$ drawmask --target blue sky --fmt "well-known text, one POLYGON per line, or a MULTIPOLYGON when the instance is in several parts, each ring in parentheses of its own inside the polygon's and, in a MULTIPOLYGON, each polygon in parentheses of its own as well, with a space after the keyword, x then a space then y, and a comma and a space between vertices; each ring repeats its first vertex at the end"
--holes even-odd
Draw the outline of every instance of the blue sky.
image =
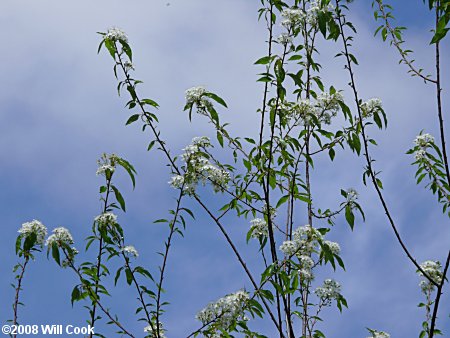
MULTIPOLYGON (((129 160, 138 170, 137 187, 133 192, 125 175, 118 181, 127 201, 127 214, 118 214, 129 244, 135 245, 140 254, 138 262, 155 272, 161 258, 155 252, 162 250, 167 228, 152 221, 168 216, 166 210, 174 207, 175 192, 166 183, 170 177, 163 155, 145 151, 150 138, 136 126, 124 127, 128 112, 123 107, 126 99, 117 97, 110 56, 105 53, 96 54, 99 38, 95 32, 117 25, 128 33, 135 57, 136 77, 146 82, 140 88, 141 94, 159 101, 160 128, 175 155, 195 136, 212 134, 209 125, 196 116, 191 125, 184 111, 184 90, 195 85, 203 85, 222 96, 230 106, 221 118, 230 122, 234 133, 244 136, 255 135, 256 110, 260 105, 262 86, 255 82, 259 69, 251 64, 266 51, 264 25, 257 22, 258 1, 169 0, 134 1, 132 5, 116 0, 90 2, 32 1, 3 0, 0 4, 0 38, 4 45, 0 66, 3 82, 0 98, 0 155, 3 160, 0 169, 0 220, 4 232, 0 238, 0 253, 3 263, 0 268, 0 298, 4 303, 0 316, 2 324, 12 317, 13 288, 14 242, 21 223, 38 218, 50 229, 63 225, 73 232, 78 249, 89 234, 93 219, 100 211, 98 188, 103 182, 95 175, 97 158, 104 152, 115 153, 129 160)), ((365 326, 389 331, 393 337, 414 337, 420 330, 422 311, 416 307, 421 297, 415 270, 397 244, 372 188, 363 186, 361 180, 363 160, 348 153, 339 152, 334 165, 330 167, 327 160, 319 160, 313 179, 313 191, 324 205, 335 205, 340 188, 356 187, 368 221, 359 220, 352 233, 343 219, 338 219, 330 238, 341 244, 347 272, 328 273, 341 282, 350 307, 340 314, 334 309, 326 310, 322 329, 330 338, 367 337, 365 326)), ((382 170, 386 196, 403 237, 418 260, 443 259, 450 242, 448 219, 442 216, 433 196, 421 186, 414 185, 414 170, 405 152, 421 129, 437 135, 433 88, 407 75, 394 50, 372 34, 377 26, 371 13, 370 0, 353 4, 352 20, 360 32, 353 45, 360 64, 356 71, 362 98, 381 97, 390 124, 386 131, 370 133, 379 141, 379 147, 373 149, 377 169, 382 170)), ((184 238, 176 238, 169 259, 165 299, 171 302, 163 319, 170 337, 183 337, 199 326, 194 317, 207 303, 250 284, 214 224, 198 209, 197 222, 189 222, 184 238)), ((70 293, 77 280, 70 271, 60 269, 42 253, 31 265, 24 282, 23 302, 27 305, 19 310, 22 324, 85 324, 86 314, 81 303, 70 306, 70 293)), ((406 35, 419 65, 432 72, 433 51, 428 47, 430 22, 422 14, 422 1, 408 1, 405 14, 397 15, 401 24, 412 26, 406 35)), ((135 295, 123 282, 106 302, 138 337, 144 326, 134 319, 135 295)), ((323 44, 321 60, 326 70, 322 75, 326 83, 348 92, 347 77, 340 60, 331 59, 340 48, 323 44)), ((227 217, 227 229, 253 267, 257 265, 256 247, 244 244, 249 221, 227 217)), ((443 295, 439 326, 449 334, 449 293, 443 295)), ((443 45, 443 87, 449 87, 448 43, 443 45)), ((269 337, 271 332, 267 323, 257 323, 269 337)), ((112 330, 102 322, 98 330, 108 333, 112 330)), ((444 108, 447 113, 450 101, 444 94, 444 108)), ((210 200, 212 196, 206 189, 203 195, 210 200)))

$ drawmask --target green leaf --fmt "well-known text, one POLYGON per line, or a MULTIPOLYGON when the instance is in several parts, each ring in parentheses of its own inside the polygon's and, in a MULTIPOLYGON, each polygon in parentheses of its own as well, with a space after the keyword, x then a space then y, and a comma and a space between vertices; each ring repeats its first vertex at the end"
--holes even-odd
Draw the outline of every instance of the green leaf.
POLYGON ((117 201, 120 205, 121 209, 125 212, 126 212, 125 202, 123 197, 120 192, 116 187, 112 185, 113 186, 111 186, 113 190, 117 201))
POLYGON ((383 189, 383 185, 381 180, 377 178, 376 177, 376 182, 378 187, 381 189, 383 189))
POLYGON ((283 204, 289 199, 290 195, 284 195, 286 196, 282 196, 277 203, 276 208, 280 207, 283 204))
POLYGON ((329 149, 329 154, 331 161, 333 161, 335 157, 335 150, 332 148, 329 149))
POLYGON ((208 112, 209 111, 211 119, 218 125, 219 123, 219 116, 217 112, 212 105, 208 105, 207 108, 208 112))
POLYGON ((203 95, 209 97, 218 103, 227 108, 228 108, 226 103, 222 98, 215 94, 210 92, 208 92, 203 95))
POLYGON ((104 42, 105 47, 106 47, 110 54, 113 59, 115 59, 116 48, 114 42, 109 39, 105 39, 104 42))
POLYGON ((140 114, 135 114, 131 116, 130 116, 126 123, 126 125, 128 125, 138 120, 140 116, 140 114))
POLYGON ((24 251, 28 252, 33 248, 36 243, 37 239, 37 237, 36 233, 33 232, 33 233, 27 235, 24 242, 23 249, 24 251))
POLYGON ((19 253, 21 245, 22 237, 23 236, 19 235, 16 240, 15 248, 16 256, 19 253))
POLYGON ((71 300, 72 308, 74 303, 74 302, 79 300, 81 295, 80 291, 78 287, 79 286, 75 286, 71 294, 71 300))
POLYGON ((217 131, 217 139, 219 143, 221 146, 222 148, 224 145, 223 140, 223 136, 220 131, 217 131))
POLYGON ((267 56, 263 57, 259 59, 253 64, 257 65, 256 64, 266 65, 264 64, 268 64, 277 56, 267 56))
POLYGON ((53 242, 51 248, 52 252, 52 256, 57 264, 60 265, 60 256, 58 244, 55 242, 53 242))
POLYGON ((114 280, 114 285, 117 285, 118 279, 120 278, 121 272, 124 268, 125 267, 121 267, 117 270, 114 280))
POLYGON ((129 175, 132 182, 133 188, 134 190, 135 186, 135 177, 136 171, 133 165, 131 165, 131 163, 126 160, 122 158, 118 158, 117 161, 118 164, 126 170, 129 175))
POLYGON ((326 37, 326 33, 327 19, 325 13, 319 10, 317 18, 318 20, 319 29, 323 36, 326 37))
POLYGON ((128 268, 125 269, 126 277, 126 278, 128 285, 132 285, 131 284, 133 280, 133 275, 130 269, 128 268))
POLYGON ((352 230, 353 230, 354 226, 354 222, 355 218, 351 207, 352 206, 348 205, 345 208, 345 217, 352 230))
POLYGON ((159 107, 159 105, 156 101, 149 99, 142 99, 141 102, 141 104, 145 105, 149 105, 155 107, 155 108, 159 107))

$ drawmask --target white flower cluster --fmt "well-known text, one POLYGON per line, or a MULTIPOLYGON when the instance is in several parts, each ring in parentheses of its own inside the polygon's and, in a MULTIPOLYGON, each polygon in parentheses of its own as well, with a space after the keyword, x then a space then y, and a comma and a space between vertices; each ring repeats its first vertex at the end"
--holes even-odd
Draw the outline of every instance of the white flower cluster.
POLYGON ((427 133, 426 134, 422 134, 417 136, 414 141, 415 145, 420 147, 422 148, 426 148, 428 147, 435 142, 435 140, 433 136, 427 133))
POLYGON ((45 239, 47 235, 47 229, 41 222, 37 220, 34 220, 30 222, 23 223, 21 227, 18 231, 21 235, 21 236, 26 238, 27 237, 33 234, 37 235, 36 236, 36 244, 42 246, 43 246, 45 239))
POLYGON ((296 255, 299 260, 301 267, 299 272, 303 280, 310 281, 314 279, 312 269, 315 265, 315 261, 311 258, 311 254, 316 250, 319 245, 319 240, 322 240, 323 237, 319 231, 309 225, 305 225, 296 229, 293 233, 293 240, 284 241, 280 247, 280 250, 287 256, 291 256, 296 255))
POLYGON ((382 103, 380 99, 378 98, 372 98, 360 104, 362 115, 363 118, 367 118, 372 117, 374 113, 382 110, 382 103))
POLYGON ((277 38, 277 42, 283 45, 287 45, 292 44, 292 37, 287 33, 283 33, 277 38))
POLYGON ((268 228, 267 224, 265 220, 260 218, 256 218, 250 221, 251 224, 252 234, 252 236, 250 237, 257 238, 262 238, 267 237, 268 233, 268 228))
POLYGON ((289 29, 293 29, 305 23, 305 22, 314 27, 317 23, 317 18, 320 12, 324 13, 329 12, 334 10, 334 6, 330 3, 325 7, 321 7, 321 0, 314 0, 310 2, 310 5, 306 12, 302 9, 296 8, 288 8, 283 10, 281 14, 283 18, 281 25, 289 29))
POLYGON ((419 161, 425 158, 426 152, 424 149, 420 149, 416 151, 414 155, 415 156, 415 160, 418 161, 419 161))
POLYGON ((435 140, 433 136, 427 133, 425 134, 421 134, 416 137, 414 141, 415 145, 416 145, 415 160, 418 161, 424 159, 425 159, 426 152, 426 148, 427 148, 432 144, 434 144, 435 140))
POLYGON ((366 338, 390 338, 390 334, 387 333, 383 331, 371 330, 372 336, 366 338))
POLYGON ((292 27, 292 28, 303 23, 306 17, 306 16, 305 12, 301 9, 295 8, 288 8, 283 10, 281 14, 284 19, 281 23, 284 27, 288 28, 288 29, 292 27))
POLYGON ((138 252, 135 248, 134 246, 128 245, 130 246, 126 246, 122 248, 122 250, 123 252, 132 256, 137 257, 139 256, 138 252))
POLYGON ((156 323, 153 323, 153 327, 150 325, 149 325, 144 328, 144 332, 148 333, 150 338, 166 338, 165 333, 165 328, 164 330, 163 325, 160 321, 159 324, 159 336, 157 335, 158 331, 157 329, 156 331, 156 323))
POLYGON ((131 70, 135 70, 134 66, 131 62, 127 60, 128 61, 124 61, 123 65, 126 71, 129 72, 131 70))
POLYGON ((294 230, 293 235, 293 240, 283 242, 279 249, 286 255, 291 256, 295 254, 298 256, 305 255, 303 254, 310 255, 318 246, 318 240, 321 240, 323 237, 319 231, 309 225, 305 225, 294 230))
POLYGON ((300 120, 306 125, 310 125, 313 121, 313 116, 321 123, 330 124, 333 117, 335 117, 340 107, 339 102, 343 101, 343 96, 339 91, 332 94, 325 92, 319 94, 314 102, 308 99, 300 100, 296 102, 285 102, 280 105, 279 109, 283 116, 288 120, 294 119, 296 121, 300 120))
MULTIPOLYGON (((442 267, 440 262, 438 261, 426 261, 422 263, 421 262, 420 266, 427 275, 431 278, 437 283, 441 283, 443 275, 442 270, 441 272, 442 267)), ((434 284, 433 284, 427 279, 420 281, 420 286, 422 290, 425 294, 434 290, 434 284)), ((424 276, 420 271, 418 272, 420 276, 424 276)))
POLYGON ((334 10, 334 6, 330 3, 325 7, 321 7, 321 0, 314 0, 310 2, 310 6, 306 13, 306 22, 312 26, 315 26, 317 23, 317 18, 320 12, 324 13, 333 11, 334 10))
POLYGON ((218 300, 207 305, 207 307, 200 311, 195 317, 205 325, 212 323, 212 325, 217 329, 227 330, 233 322, 241 320, 245 321, 248 320, 244 315, 245 308, 249 299, 249 294, 246 292, 241 290, 226 296, 218 300))
POLYGON ((267 207, 266 203, 264 206, 263 204, 262 210, 261 208, 262 213, 268 216, 270 210, 270 217, 273 221, 276 218, 277 214, 277 209, 275 207, 271 206, 268 208, 267 207))
POLYGON ((105 176, 110 175, 115 171, 115 168, 116 162, 118 158, 115 154, 108 155, 104 152, 101 157, 97 162, 98 164, 98 168, 96 172, 97 175, 101 175, 105 176))
POLYGON ((116 27, 109 28, 105 36, 105 39, 110 39, 108 40, 116 41, 120 40, 126 42, 128 42, 128 38, 124 31, 116 27))
POLYGON ((196 86, 198 87, 193 87, 185 91, 186 105, 191 106, 195 104, 197 107, 197 112, 203 115, 207 115, 207 108, 211 106, 212 104, 209 100, 207 96, 204 96, 207 92, 205 88, 201 86, 196 86))
POLYGON ((198 182, 201 181, 204 186, 208 180, 213 184, 214 192, 222 191, 227 185, 230 179, 230 174, 225 170, 212 165, 206 157, 202 150, 212 146, 208 137, 195 137, 192 141, 184 150, 182 157, 186 164, 186 172, 184 176, 180 175, 174 175, 168 183, 173 187, 178 189, 183 187, 184 191, 191 196, 195 191, 198 182))
POLYGON ((341 250, 340 245, 338 243, 326 240, 325 242, 324 240, 324 244, 327 245, 331 252, 335 255, 339 255, 339 254, 341 250))
POLYGON ((334 299, 338 299, 340 297, 341 293, 341 288, 340 284, 336 281, 332 279, 326 279, 321 287, 317 287, 314 292, 321 300, 324 305, 327 306, 331 305, 331 301, 334 299))
POLYGON ((193 87, 189 89, 187 89, 185 93, 186 101, 188 103, 195 103, 201 100, 203 96, 206 92, 206 90, 205 88, 201 86, 196 86, 198 87, 193 87))
POLYGON ((347 194, 347 198, 346 196, 347 202, 348 204, 352 204, 357 200, 359 195, 357 191, 353 188, 349 188, 346 192, 347 194))
POLYGON ((320 121, 326 124, 331 124, 331 118, 337 115, 337 113, 340 107, 339 102, 343 101, 343 97, 340 92, 336 92, 332 94, 327 92, 323 92, 318 95, 316 102, 316 115, 320 121))
POLYGON ((98 224, 99 228, 101 226, 105 226, 112 225, 116 223, 117 223, 117 217, 114 213, 110 212, 105 212, 107 213, 104 213, 95 217, 94 221, 98 224))
POLYGON ((58 227, 53 230, 53 234, 48 237, 46 242, 46 246, 50 246, 54 244, 52 243, 56 243, 59 245, 63 243, 69 245, 73 244, 74 243, 73 238, 68 229, 67 229, 63 227, 58 227))

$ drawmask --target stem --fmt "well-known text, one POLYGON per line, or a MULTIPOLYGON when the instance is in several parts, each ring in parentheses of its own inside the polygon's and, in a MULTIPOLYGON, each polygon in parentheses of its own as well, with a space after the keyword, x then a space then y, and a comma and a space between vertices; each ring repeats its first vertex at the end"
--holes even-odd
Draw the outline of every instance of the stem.
MULTIPOLYGON (((97 257, 96 276, 95 289, 94 291, 95 297, 94 299, 98 300, 98 290, 100 281, 100 277, 101 273, 100 273, 102 254, 103 256, 103 239, 100 235, 99 244, 99 251, 97 257)), ((108 204, 108 199, 110 191, 111 180, 112 174, 111 177, 107 180, 107 184, 106 195, 104 200, 103 213, 107 212, 108 204)), ((94 328, 96 317, 95 318, 96 311, 96 302, 94 302, 92 311, 91 312, 91 324, 94 328)), ((90 338, 94 337, 93 336, 92 332, 89 336, 90 338)))
MULTIPOLYGON (((19 266, 21 266, 21 272, 19 277, 15 295, 15 301, 13 305, 14 314, 13 325, 17 325, 18 311, 19 300, 19 296, 23 279, 27 264, 28 264, 30 258, 28 254, 24 252, 25 258, 25 262, 19 266)), ((14 334, 14 338, 17 336, 15 335, 14 334)))
POLYGON ((160 338, 159 321, 159 317, 161 305, 160 303, 162 286, 164 278, 164 274, 167 262, 168 255, 171 244, 171 240, 175 231, 176 227, 175 226, 177 218, 179 213, 181 201, 183 196, 183 189, 184 185, 180 188, 180 193, 177 202, 176 210, 174 216, 173 222, 170 226, 170 232, 168 237, 166 246, 164 254, 163 263, 160 272, 160 277, 159 282, 157 285, 158 289, 157 293, 156 306, 156 323, 157 337, 160 338))
MULTIPOLYGON (((223 226, 218 218, 214 216, 214 215, 204 203, 195 195, 194 196, 195 199, 202 207, 214 221, 217 225, 231 247, 233 251, 241 265, 244 269, 252 284, 256 291, 260 289, 256 283, 251 273, 234 244, 223 226)), ((279 324, 275 318, 266 301, 262 296, 261 299, 264 305, 272 320, 276 326, 279 332, 280 337, 284 337, 283 333, 282 328, 279 324)))
POLYGON ((377 0, 378 6, 385 22, 385 26, 388 30, 391 36, 392 42, 397 49, 400 54, 402 61, 409 67, 411 72, 423 79, 426 82, 436 83, 440 80, 436 79, 436 80, 429 77, 425 76, 413 66, 412 61, 407 59, 405 51, 401 47, 401 43, 404 41, 399 41, 396 36, 394 30, 391 26, 389 22, 388 17, 384 9, 384 5, 382 4, 382 0, 377 0))
POLYGON ((88 292, 90 297, 96 299, 96 303, 100 308, 102 311, 111 321, 113 323, 122 330, 124 334, 128 335, 130 337, 134 338, 134 335, 132 334, 128 331, 110 314, 108 310, 104 308, 99 299, 97 299, 94 293, 91 288, 83 277, 79 270, 74 266, 72 259, 70 259, 65 249, 63 248, 62 250, 69 264, 69 266, 77 275, 82 285, 88 292))
POLYGON ((450 250, 449 252, 446 261, 443 273, 442 279, 437 288, 437 293, 436 298, 434 303, 433 314, 432 314, 430 330, 429 338, 432 338, 434 335, 435 326, 437 317, 438 310, 440 299, 443 293, 442 290, 446 279, 446 275, 450 264, 450 250))
MULTIPOLYGON (((435 43, 436 71, 436 94, 438 114, 440 133, 440 137, 442 150, 447 180, 447 182, 450 186, 450 174, 446 148, 444 128, 444 123, 442 109, 441 95, 442 87, 441 89, 440 66, 440 43, 439 41, 435 43)), ((437 1, 436 6, 436 30, 438 25, 439 17, 439 13, 440 1, 437 1)))
POLYGON ((348 70, 350 77, 350 82, 349 84, 352 89, 354 96, 360 123, 361 123, 361 133, 363 140, 364 152, 364 156, 367 166, 367 170, 380 201, 398 242, 408 258, 421 273, 434 285, 438 288, 438 285, 420 266, 407 248, 401 237, 388 208, 383 195, 377 183, 375 174, 372 165, 372 159, 370 158, 367 137, 365 131, 365 126, 363 122, 362 114, 359 102, 360 102, 356 88, 356 84, 352 67, 352 63, 349 55, 347 39, 344 32, 343 18, 339 7, 340 0, 336 0, 337 17, 341 33, 340 36, 341 36, 344 48, 344 55, 346 59, 346 64, 345 68, 348 70))

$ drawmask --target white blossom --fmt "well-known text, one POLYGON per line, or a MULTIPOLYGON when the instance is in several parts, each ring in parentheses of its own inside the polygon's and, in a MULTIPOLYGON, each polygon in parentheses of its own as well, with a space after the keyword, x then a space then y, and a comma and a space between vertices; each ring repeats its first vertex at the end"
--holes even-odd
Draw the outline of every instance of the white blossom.
POLYGON ((159 324, 159 336, 156 334, 158 334, 158 330, 156 328, 156 323, 153 323, 153 327, 152 325, 149 325, 144 328, 144 332, 148 333, 150 338, 166 338, 165 333, 165 328, 164 330, 163 325, 160 321, 159 324))
POLYGON ((56 243, 59 245, 63 243, 69 245, 73 244, 74 243, 73 238, 68 229, 67 229, 63 227, 58 227, 53 230, 53 234, 48 237, 45 246, 50 246, 54 244, 52 243, 56 243))
POLYGON ((340 108, 339 102, 343 101, 343 95, 339 92, 335 92, 331 94, 327 92, 323 92, 318 95, 316 102, 316 115, 320 121, 326 124, 331 124, 331 118, 337 115, 337 113, 340 108))
POLYGON ((43 246, 45 239, 47 235, 47 229, 41 222, 37 220, 32 220, 34 221, 23 223, 21 227, 18 231, 23 237, 27 237, 33 234, 37 235, 36 236, 36 244, 42 246, 43 246))
POLYGON ((212 146, 209 138, 204 136, 193 138, 191 144, 187 146, 183 149, 184 152, 181 157, 186 162, 186 171, 184 175, 174 175, 169 182, 170 185, 175 188, 180 188, 184 185, 184 192, 190 195, 194 194, 197 184, 201 181, 204 186, 208 182, 212 183, 214 191, 217 192, 225 190, 231 177, 229 172, 210 163, 204 152, 205 149, 212 146))
POLYGON ((371 330, 370 329, 372 336, 366 338, 390 338, 390 334, 387 333, 383 331, 371 330))
POLYGON ((341 251, 340 246, 338 243, 330 241, 328 241, 328 240, 323 243, 326 245, 327 245, 331 252, 335 255, 339 255, 340 251, 341 251))
POLYGON ((306 16, 305 12, 303 10, 296 8, 287 8, 282 11, 281 16, 283 17, 283 21, 281 23, 283 26, 287 28, 294 27, 302 23, 306 16))
POLYGON ((283 33, 277 38, 277 42, 283 45, 288 45, 292 44, 292 36, 287 33, 283 33))
MULTIPOLYGON (((443 274, 441 270, 442 268, 441 263, 438 261, 432 261, 428 260, 420 264, 420 266, 422 269, 427 275, 429 277, 435 282, 439 284, 440 282, 441 284, 443 274)), ((432 283, 427 279, 426 279, 422 281, 421 281, 419 285, 424 293, 426 293, 429 291, 433 291, 434 289, 434 284, 432 283)), ((419 275, 425 278, 422 272, 418 271, 419 275)))
POLYGON ((322 240, 323 236, 318 230, 314 228, 309 225, 305 225, 297 228, 293 232, 292 240, 283 242, 279 249, 286 255, 291 257, 294 253, 299 257, 303 255, 310 256, 315 250, 318 246, 319 240, 322 240))
POLYGON ((98 164, 98 168, 96 172, 97 175, 101 175, 106 176, 106 175, 108 171, 110 175, 111 174, 115 171, 115 166, 118 158, 117 155, 113 154, 107 155, 109 154, 103 153, 101 157, 97 162, 98 164))
POLYGON ((128 38, 124 31, 116 27, 109 28, 105 36, 105 39, 108 39, 114 41, 120 40, 126 42, 128 42, 128 38))
POLYGON ((300 277, 303 281, 308 282, 314 280, 314 276, 312 270, 304 269, 300 269, 299 271, 300 277))
POLYGON ((433 136, 427 133, 426 134, 422 134, 417 136, 414 141, 415 145, 421 147, 421 148, 425 148, 429 146, 435 142, 435 140, 433 136))
POLYGON ((294 240, 301 242, 309 240, 318 240, 323 238, 322 234, 316 229, 315 228, 310 226, 311 225, 306 225, 304 226, 298 227, 295 231, 294 229, 293 236, 294 240))
POLYGON ((380 99, 378 98, 372 98, 360 104, 360 107, 362 112, 362 116, 363 118, 367 118, 373 116, 374 112, 381 111, 382 109, 382 103, 380 99))
POLYGON ((295 254, 296 254, 299 249, 298 243, 297 242, 288 240, 289 241, 284 241, 280 247, 280 250, 287 256, 291 256, 295 254))
POLYGON ((206 93, 206 89, 205 88, 201 86, 196 86, 198 87, 193 87, 189 89, 187 89, 185 93, 186 101, 188 103, 195 103, 201 100, 203 95, 206 93))
POLYGON ((358 198, 359 195, 357 191, 353 188, 349 188, 346 192, 347 195, 346 200, 347 198, 347 203, 350 204, 354 203, 358 198))
POLYGON ((279 109, 283 117, 285 117, 288 121, 292 119, 303 122, 304 125, 309 125, 314 122, 313 117, 314 117, 321 123, 330 124, 333 117, 336 116, 340 108, 340 102, 343 101, 343 95, 339 92, 334 92, 333 94, 326 92, 322 92, 317 97, 315 101, 311 101, 310 99, 301 99, 296 102, 284 102, 280 104, 279 109))
POLYGON ((200 114, 204 115, 208 115, 207 113, 207 109, 212 106, 212 104, 209 100, 209 98, 205 95, 207 92, 205 88, 201 86, 197 86, 199 87, 194 87, 187 90, 186 89, 185 95, 186 101, 186 105, 191 107, 195 104, 197 108, 197 112, 200 114))
POLYGON ((117 217, 114 213, 110 212, 106 212, 102 214, 97 216, 94 220, 99 226, 103 226, 112 225, 116 223, 117 223, 117 217))
POLYGON ((192 140, 192 145, 199 147, 207 148, 212 146, 211 143, 210 138, 205 136, 200 136, 202 137, 194 137, 192 140))
POLYGON ((267 224, 265 220, 260 218, 256 218, 250 221, 251 225, 252 233, 252 237, 255 238, 267 237, 268 233, 268 228, 267 224))
POLYGON ((182 188, 182 187, 184 183, 184 176, 180 175, 175 175, 173 176, 172 176, 170 181, 168 183, 173 187, 177 189, 182 188))
POLYGON ((111 172, 112 174, 115 170, 115 166, 114 168, 113 166, 106 164, 99 166, 96 172, 96 175, 106 175, 104 174, 108 171, 107 170, 111 172))
POLYGON ((130 245, 128 246, 126 246, 122 248, 122 250, 124 253, 129 254, 132 256, 137 257, 139 256, 138 252, 135 248, 134 246, 130 245))
POLYGON ((135 70, 134 66, 131 62, 127 60, 127 61, 124 62, 123 65, 125 69, 127 72, 131 70, 135 70))
POLYGON ((331 304, 331 300, 340 298, 341 287, 340 284, 336 281, 332 279, 326 279, 321 287, 317 287, 314 292, 320 298, 324 305, 328 306, 331 304))
POLYGON ((243 315, 250 295, 246 292, 241 290, 231 294, 230 294, 216 301, 209 304, 197 314, 196 318, 205 325, 213 322, 214 327, 217 329, 227 330, 234 321, 246 320, 248 319, 243 315))
POLYGON ((418 161, 419 161, 425 158, 426 152, 425 150, 421 149, 420 149, 416 151, 414 157, 415 155, 415 160, 418 161))
POLYGON ((315 264, 313 259, 309 256, 305 255, 300 255, 299 258, 300 263, 303 269, 307 270, 311 270, 315 264))
POLYGON ((334 10, 334 6, 330 3, 325 7, 321 7, 321 0, 314 0, 310 2, 310 7, 307 9, 306 14, 306 22, 312 26, 315 26, 317 23, 317 18, 320 12, 324 13, 329 12, 334 10))

